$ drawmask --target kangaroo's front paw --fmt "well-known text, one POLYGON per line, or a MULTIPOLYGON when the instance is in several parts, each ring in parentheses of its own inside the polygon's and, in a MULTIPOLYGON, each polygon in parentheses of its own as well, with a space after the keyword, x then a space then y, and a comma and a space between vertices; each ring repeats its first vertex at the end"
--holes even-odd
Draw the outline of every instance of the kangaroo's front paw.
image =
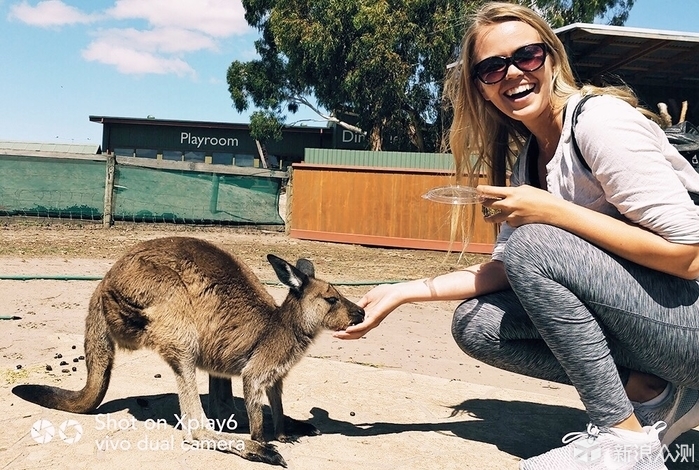
POLYGON ((321 434, 319 430, 312 424, 306 421, 302 421, 286 416, 284 418, 284 426, 286 435, 301 436, 315 436, 321 434))
POLYGON ((281 435, 275 436, 275 441, 276 440, 283 443, 295 443, 299 442, 298 436, 282 434, 281 435))

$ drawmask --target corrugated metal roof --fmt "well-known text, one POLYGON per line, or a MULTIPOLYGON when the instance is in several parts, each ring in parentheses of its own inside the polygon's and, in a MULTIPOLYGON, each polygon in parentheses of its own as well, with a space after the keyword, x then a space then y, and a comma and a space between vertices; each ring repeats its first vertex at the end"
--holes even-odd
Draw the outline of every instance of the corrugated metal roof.
POLYGON ((304 154, 304 162, 310 164, 339 165, 396 168, 425 169, 443 170, 448 173, 454 171, 454 162, 452 154, 442 154, 411 152, 377 151, 363 151, 340 149, 328 149, 306 148, 304 154))
POLYGON ((574 23, 553 30, 558 35, 577 29, 582 29, 594 34, 612 35, 641 38, 660 39, 668 39, 695 42, 699 42, 699 33, 668 30, 661 30, 646 28, 637 28, 633 27, 583 23, 574 23))
MULTIPOLYGON (((159 126, 181 127, 204 128, 230 129, 237 130, 248 130, 250 125, 246 123, 216 122, 208 121, 175 120, 171 119, 141 118, 89 115, 89 121, 102 124, 129 124, 159 126)), ((329 124, 324 126, 287 125, 283 126, 286 131, 291 131, 301 133, 322 133, 327 131, 329 124)))
POLYGON ((10 152, 38 152, 65 153, 78 154, 93 155, 102 153, 100 145, 84 144, 52 143, 31 142, 9 141, 4 141, 0 140, 0 149, 3 153, 10 152))
POLYGON ((580 23, 576 23, 554 30, 565 45, 575 71, 581 81, 588 82, 596 82, 608 75, 617 75, 632 87, 667 86, 683 88, 696 88, 699 77, 699 34, 695 33, 580 23))

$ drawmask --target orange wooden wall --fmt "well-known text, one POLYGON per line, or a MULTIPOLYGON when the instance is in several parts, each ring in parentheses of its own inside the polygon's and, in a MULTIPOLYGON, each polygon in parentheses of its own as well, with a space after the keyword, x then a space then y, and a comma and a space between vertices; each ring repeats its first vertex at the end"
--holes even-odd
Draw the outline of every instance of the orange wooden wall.
MULTIPOLYGON (((452 206, 426 200, 420 197, 431 188, 452 184, 452 176, 436 170, 428 170, 304 164, 293 164, 289 198, 290 236, 302 239, 371 245, 423 249, 460 251, 462 247, 460 241, 452 245, 450 241, 450 223, 452 206)), ((490 253, 496 236, 496 227, 492 224, 484 222, 480 210, 480 205, 475 205, 475 224, 467 251, 477 253, 490 253)))

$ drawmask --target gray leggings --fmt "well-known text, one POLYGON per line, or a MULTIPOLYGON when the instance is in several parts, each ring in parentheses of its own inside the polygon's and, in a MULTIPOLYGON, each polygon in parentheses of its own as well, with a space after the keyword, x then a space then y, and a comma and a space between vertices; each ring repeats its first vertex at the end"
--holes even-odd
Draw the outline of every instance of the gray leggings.
POLYGON ((511 236, 506 245, 504 262, 511 289, 467 300, 455 310, 451 332, 463 351, 480 361, 502 369, 537 378, 573 385, 577 390, 592 422, 601 427, 609 427, 629 417, 634 409, 624 390, 623 377, 631 370, 653 374, 675 384, 699 388, 699 283, 660 273, 612 255, 569 233, 548 225, 532 224, 519 227, 511 236))

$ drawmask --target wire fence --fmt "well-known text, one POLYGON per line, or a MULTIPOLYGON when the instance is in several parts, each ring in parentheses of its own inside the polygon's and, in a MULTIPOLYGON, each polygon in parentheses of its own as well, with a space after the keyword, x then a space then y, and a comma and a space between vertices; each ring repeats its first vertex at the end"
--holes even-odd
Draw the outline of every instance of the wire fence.
POLYGON ((97 221, 105 221, 105 213, 110 224, 116 221, 168 223, 282 225, 284 221, 279 214, 279 201, 284 181, 284 173, 266 170, 257 171, 238 169, 216 165, 145 161, 135 158, 113 164, 111 179, 109 175, 109 157, 100 155, 54 155, 48 156, 0 154, 0 216, 51 218, 97 221))

